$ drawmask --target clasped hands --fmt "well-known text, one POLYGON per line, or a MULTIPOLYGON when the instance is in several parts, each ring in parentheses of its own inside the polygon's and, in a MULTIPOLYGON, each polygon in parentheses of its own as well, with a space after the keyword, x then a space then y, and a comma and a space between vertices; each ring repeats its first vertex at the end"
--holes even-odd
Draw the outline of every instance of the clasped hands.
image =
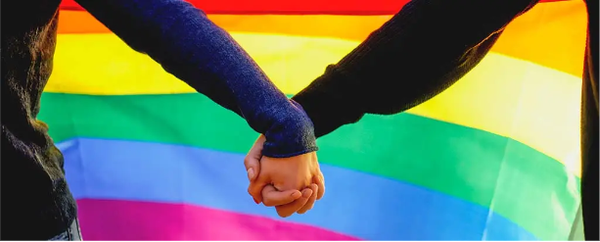
POLYGON ((283 217, 287 217, 295 213, 302 214, 313 208, 315 201, 321 199, 325 191, 324 177, 320 170, 316 154, 316 152, 313 152, 288 158, 275 158, 262 156, 263 145, 265 141, 265 137, 262 134, 257 140, 249 152, 244 161, 250 182, 248 191, 257 204, 262 203, 266 206, 271 207, 275 207, 279 216, 283 217))

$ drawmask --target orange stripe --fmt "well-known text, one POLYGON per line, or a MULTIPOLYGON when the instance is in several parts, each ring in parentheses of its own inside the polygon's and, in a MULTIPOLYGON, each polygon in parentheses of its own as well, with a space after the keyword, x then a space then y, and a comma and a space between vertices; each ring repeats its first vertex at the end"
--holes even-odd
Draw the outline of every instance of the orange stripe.
POLYGON ((539 4, 527 13, 516 19, 508 26, 503 34, 493 48, 492 51, 528 61, 580 77, 582 76, 585 44, 582 40, 586 40, 587 26, 587 13, 584 1, 565 1, 563 2, 556 2, 549 4, 539 4), (555 53, 566 53, 562 55, 558 55, 555 53))
POLYGON ((89 33, 107 33, 111 31, 96 19, 92 15, 87 12, 82 11, 60 10, 59 15, 58 34, 71 34, 80 33, 84 34, 89 33))
MULTIPOLYGON (((375 15, 394 14, 402 8, 410 0, 325 0, 318 0, 286 1, 276 0, 257 0, 251 1, 229 0, 210 1, 202 0, 185 0, 198 8, 209 14, 298 14, 302 15, 309 14, 359 15, 375 15)), ((67 10, 86 11, 74 0, 62 0, 60 7, 61 10, 67 10)), ((540 3, 547 2, 564 1, 562 0, 539 0, 540 3)))
MULTIPOLYGON (((211 20, 228 31, 233 32, 272 33, 291 35, 328 37, 362 41, 369 33, 378 28, 392 16, 387 15, 383 16, 345 16, 323 15, 208 15, 211 20), (352 28, 340 28, 340 26, 352 26, 352 28)), ((60 13, 58 32, 60 34, 75 33, 107 33, 111 31, 86 12, 78 11, 69 11, 65 10, 60 13)))
MULTIPOLYGON (((493 49, 494 52, 533 62, 541 65, 577 76, 581 76, 583 67, 584 44, 580 40, 585 39, 586 17, 585 5, 580 1, 564 1, 544 4, 539 4, 527 13, 513 21, 508 27, 493 49), (576 53, 563 56, 557 56, 555 53, 576 53)), ((228 31, 235 32, 271 33, 291 35, 327 37, 361 41, 391 17, 389 16, 344 16, 322 15, 210 15, 209 18, 228 31)), ((72 33, 106 33, 110 31, 86 12, 78 11, 61 11, 59 34, 72 33)))

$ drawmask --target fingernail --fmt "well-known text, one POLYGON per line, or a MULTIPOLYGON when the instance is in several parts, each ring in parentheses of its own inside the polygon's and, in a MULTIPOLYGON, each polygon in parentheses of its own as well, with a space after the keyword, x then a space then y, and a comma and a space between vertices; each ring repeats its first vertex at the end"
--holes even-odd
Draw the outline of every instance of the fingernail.
POLYGON ((299 197, 301 195, 300 192, 301 191, 295 191, 290 195, 293 197, 299 197))
POLYGON ((302 193, 303 197, 307 198, 311 196, 312 194, 312 190, 304 190, 302 193))
POLYGON ((253 198, 254 202, 257 204, 259 204, 259 201, 257 199, 253 198))
POLYGON ((255 175, 253 168, 251 168, 247 170, 248 177, 251 181, 254 177, 255 175))

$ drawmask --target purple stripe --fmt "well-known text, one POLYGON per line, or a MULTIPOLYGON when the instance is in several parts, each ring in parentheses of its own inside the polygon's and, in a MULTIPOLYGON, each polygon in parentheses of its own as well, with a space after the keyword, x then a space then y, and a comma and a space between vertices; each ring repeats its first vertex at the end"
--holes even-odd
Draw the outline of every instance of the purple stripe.
POLYGON ((83 239, 88 240, 188 240, 323 240, 331 241, 336 240, 359 240, 356 238, 316 227, 296 223, 277 220, 264 217, 232 212, 192 205, 116 200, 82 199, 78 202, 83 239))

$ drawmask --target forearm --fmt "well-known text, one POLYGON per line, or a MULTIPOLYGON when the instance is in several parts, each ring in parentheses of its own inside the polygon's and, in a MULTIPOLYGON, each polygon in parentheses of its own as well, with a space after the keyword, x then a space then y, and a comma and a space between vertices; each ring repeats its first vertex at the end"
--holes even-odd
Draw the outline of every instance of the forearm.
POLYGON ((212 23, 205 14, 188 3, 180 0, 77 0, 80 4, 135 50, 145 53, 163 66, 163 68, 222 106, 235 112, 246 119, 249 124, 255 131, 265 134, 267 139, 264 150, 265 155, 276 157, 288 157, 316 150, 312 122, 300 108, 279 91, 241 47, 223 30, 212 23))
POLYGON ((315 125, 315 131, 318 137, 328 133, 342 125, 358 121, 365 113, 392 114, 404 111, 419 104, 440 93, 477 65, 489 50, 507 24, 534 4, 536 0, 454 0, 412 0, 401 11, 372 34, 354 50, 335 65, 330 66, 325 73, 294 97, 307 110, 315 125))

